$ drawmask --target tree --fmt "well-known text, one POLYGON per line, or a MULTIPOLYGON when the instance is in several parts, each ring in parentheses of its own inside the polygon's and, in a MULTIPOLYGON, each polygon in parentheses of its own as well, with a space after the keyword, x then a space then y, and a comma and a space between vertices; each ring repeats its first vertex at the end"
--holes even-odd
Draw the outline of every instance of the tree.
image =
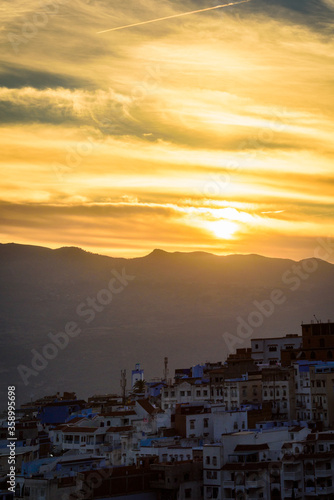
POLYGON ((145 393, 146 387, 146 381, 144 380, 137 380, 134 385, 132 391, 136 394, 141 393, 145 393))

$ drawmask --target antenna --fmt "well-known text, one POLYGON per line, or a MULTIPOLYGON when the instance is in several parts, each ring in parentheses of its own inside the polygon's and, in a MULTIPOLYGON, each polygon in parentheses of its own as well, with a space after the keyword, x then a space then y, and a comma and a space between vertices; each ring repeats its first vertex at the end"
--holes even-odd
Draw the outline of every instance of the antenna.
POLYGON ((125 370, 121 370, 121 377, 120 384, 122 391, 122 401, 123 405, 125 405, 126 393, 126 386, 127 382, 126 377, 126 370, 124 369, 125 370))
POLYGON ((163 379, 167 384, 168 372, 169 374, 168 365, 168 357, 164 357, 164 366, 163 379))
POLYGON ((316 316, 314 315, 316 314, 313 315, 317 323, 320 323, 320 319, 319 321, 316 316))

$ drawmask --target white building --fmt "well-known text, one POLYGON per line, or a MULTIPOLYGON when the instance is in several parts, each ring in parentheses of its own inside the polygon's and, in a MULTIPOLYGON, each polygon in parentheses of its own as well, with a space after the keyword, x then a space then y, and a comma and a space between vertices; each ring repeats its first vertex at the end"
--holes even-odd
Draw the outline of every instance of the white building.
POLYGON ((208 383, 202 383, 199 381, 185 380, 185 381, 178 383, 164 389, 162 393, 161 406, 163 410, 171 409, 175 408, 177 404, 186 403, 208 401, 210 398, 210 389, 208 383))
POLYGON ((297 335, 291 334, 284 337, 278 337, 265 339, 261 338, 255 339, 251 339, 252 357, 255 360, 256 364, 262 365, 263 364, 273 365, 280 364, 281 360, 281 350, 292 349, 297 349, 301 347, 302 341, 302 337, 297 335))

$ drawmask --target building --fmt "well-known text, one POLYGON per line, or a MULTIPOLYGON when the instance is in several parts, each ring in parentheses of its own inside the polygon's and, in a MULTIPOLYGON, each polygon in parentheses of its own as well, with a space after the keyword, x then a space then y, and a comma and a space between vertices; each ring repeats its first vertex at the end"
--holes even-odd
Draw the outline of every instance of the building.
POLYGON ((213 438, 213 420, 210 405, 191 403, 193 404, 183 404, 178 406, 175 411, 175 430, 178 435, 184 438, 213 438))
POLYGON ((284 337, 277 337, 265 339, 256 338, 251 340, 252 357, 257 365, 274 365, 281 364, 281 352, 284 350, 290 351, 291 350, 295 350, 300 348, 302 343, 302 337, 295 334, 289 334, 284 337))
POLYGON ((144 370, 140 368, 140 364, 138 363, 137 363, 134 370, 132 370, 131 379, 131 387, 133 388, 138 381, 143 381, 144 379, 144 370))
POLYGON ((203 467, 202 462, 198 461, 182 461, 184 462, 173 463, 151 464, 151 470, 158 474, 158 478, 151 482, 151 488, 156 491, 157 491, 159 500, 183 500, 187 499, 198 500, 202 500, 203 496, 203 485, 202 487, 203 467))
POLYGON ((271 402, 272 408, 272 419, 292 420, 296 418, 296 399, 295 392, 294 369, 290 367, 271 366, 273 367, 262 369, 262 402, 271 402))
POLYGON ((320 430, 333 428, 334 424, 334 362, 299 361, 294 364, 294 369, 296 381, 296 415, 298 419, 307 421, 312 425, 320 430))
POLYGON ((261 372, 245 373, 242 377, 233 379, 225 379, 224 386, 224 395, 223 402, 224 402, 226 411, 231 411, 240 409, 242 405, 254 404, 258 404, 262 402, 262 377, 261 372))
POLYGON ((200 379, 187 378, 185 379, 181 379, 171 386, 165 388, 162 393, 161 404, 162 410, 175 409, 176 405, 185 403, 209 401, 210 399, 210 391, 209 380, 205 382, 200 379))
POLYGON ((300 355, 299 359, 312 361, 316 360, 325 361, 329 361, 334 360, 334 323, 329 321, 327 323, 317 322, 312 322, 309 324, 302 324, 302 345, 300 351, 300 355))

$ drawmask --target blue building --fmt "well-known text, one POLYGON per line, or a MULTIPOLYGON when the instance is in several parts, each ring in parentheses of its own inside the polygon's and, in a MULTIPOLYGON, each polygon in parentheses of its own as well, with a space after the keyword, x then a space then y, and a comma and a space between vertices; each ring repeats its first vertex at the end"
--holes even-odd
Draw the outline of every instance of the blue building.
POLYGON ((42 424, 50 424, 57 425, 66 422, 72 413, 80 411, 85 405, 85 401, 81 400, 63 401, 58 401, 56 400, 53 402, 45 405, 41 407, 38 413, 37 417, 42 424))

